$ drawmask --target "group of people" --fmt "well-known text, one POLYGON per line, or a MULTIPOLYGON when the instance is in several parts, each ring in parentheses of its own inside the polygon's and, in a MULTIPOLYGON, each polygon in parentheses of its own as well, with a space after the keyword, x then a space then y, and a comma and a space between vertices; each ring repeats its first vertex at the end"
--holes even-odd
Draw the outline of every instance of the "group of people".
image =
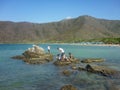
MULTIPOLYGON (((57 57, 55 57, 59 60, 68 60, 74 58, 72 54, 70 53, 68 53, 69 57, 66 57, 65 52, 63 48, 58 47, 57 50, 61 53, 57 54, 57 57)), ((46 47, 48 48, 48 53, 52 53, 50 51, 51 47, 50 46, 46 47)))

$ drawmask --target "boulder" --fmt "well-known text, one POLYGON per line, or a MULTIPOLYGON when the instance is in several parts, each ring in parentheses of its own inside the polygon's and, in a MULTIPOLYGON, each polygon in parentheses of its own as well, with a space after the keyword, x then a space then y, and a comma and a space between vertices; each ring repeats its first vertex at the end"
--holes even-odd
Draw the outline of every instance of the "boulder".
POLYGON ((106 60, 102 58, 88 58, 81 61, 83 63, 87 63, 98 62, 104 62, 106 60))
POLYGON ((43 48, 36 45, 35 46, 34 44, 32 48, 28 48, 27 52, 28 51, 29 52, 33 52, 39 54, 44 54, 45 52, 43 48))
POLYGON ((79 90, 77 88, 72 85, 66 85, 60 88, 62 89, 59 90, 79 90))

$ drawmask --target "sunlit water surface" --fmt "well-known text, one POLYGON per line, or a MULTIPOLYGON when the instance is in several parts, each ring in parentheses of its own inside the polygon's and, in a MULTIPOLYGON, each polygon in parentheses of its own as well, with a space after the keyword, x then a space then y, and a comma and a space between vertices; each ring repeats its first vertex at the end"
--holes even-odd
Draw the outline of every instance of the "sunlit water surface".
POLYGON ((53 62, 55 61, 55 57, 58 52, 57 49, 57 47, 61 47, 65 49, 66 55, 70 52, 74 55, 74 57, 81 59, 88 58, 104 58, 106 61, 102 63, 101 64, 106 66, 120 71, 119 69, 120 59, 120 47, 110 47, 104 46, 106 47, 94 46, 82 46, 78 45, 60 44, 44 44, 38 45, 44 48, 47 53, 47 46, 50 45, 51 47, 51 52, 54 56, 54 61, 49 63, 37 65, 33 65, 27 64, 21 60, 14 60, 9 57, 11 57, 16 55, 20 55, 26 50, 29 48, 33 47, 32 46, 31 44, 0 44, 0 90, 60 90, 61 87, 67 84, 71 84, 81 90, 109 90, 120 89, 120 79, 118 78, 109 78, 95 74, 90 73, 83 71, 72 70, 71 67, 72 66, 67 66, 59 67, 54 65, 53 62), (64 76, 62 73, 63 70, 65 70, 68 69, 72 71, 72 74, 69 76, 64 76))

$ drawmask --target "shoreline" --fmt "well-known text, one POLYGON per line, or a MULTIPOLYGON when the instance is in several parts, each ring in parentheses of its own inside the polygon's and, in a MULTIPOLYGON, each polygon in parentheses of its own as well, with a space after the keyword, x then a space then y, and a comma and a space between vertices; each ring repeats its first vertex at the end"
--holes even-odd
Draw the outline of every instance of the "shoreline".
MULTIPOLYGON (((83 43, 85 44, 77 43, 37 43, 40 44, 62 44, 66 45, 66 44, 70 45, 74 45, 87 46, 102 46, 115 47, 120 47, 120 44, 87 44, 83 43)), ((33 43, 0 43, 0 45, 7 44, 35 44, 33 43)))
POLYGON ((72 45, 76 45, 85 46, 102 46, 115 47, 120 47, 120 44, 82 44, 78 43, 77 45, 77 43, 73 43, 72 45))

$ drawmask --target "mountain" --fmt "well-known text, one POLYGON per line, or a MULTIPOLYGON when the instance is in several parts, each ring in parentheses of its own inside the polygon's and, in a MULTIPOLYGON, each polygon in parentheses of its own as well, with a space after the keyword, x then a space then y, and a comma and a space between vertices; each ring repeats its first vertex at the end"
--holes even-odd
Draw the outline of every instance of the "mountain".
POLYGON ((65 19, 58 22, 44 23, 39 24, 39 23, 21 22, 2 21, 0 21, 0 43, 27 43, 32 42, 36 43, 41 42, 77 42, 83 40, 97 39, 104 38, 110 38, 114 37, 115 38, 120 37, 120 20, 112 20, 100 19, 96 18, 86 15, 84 16, 80 16, 76 18, 70 19, 65 19))

